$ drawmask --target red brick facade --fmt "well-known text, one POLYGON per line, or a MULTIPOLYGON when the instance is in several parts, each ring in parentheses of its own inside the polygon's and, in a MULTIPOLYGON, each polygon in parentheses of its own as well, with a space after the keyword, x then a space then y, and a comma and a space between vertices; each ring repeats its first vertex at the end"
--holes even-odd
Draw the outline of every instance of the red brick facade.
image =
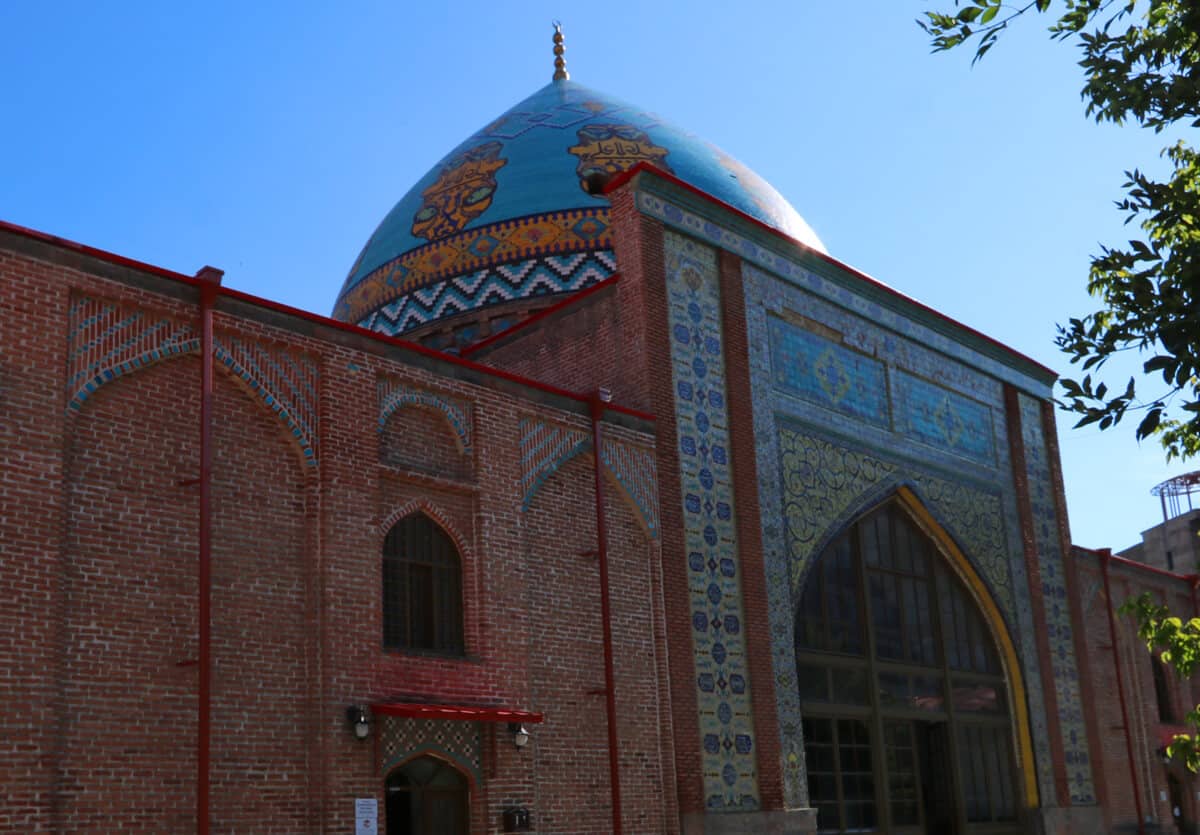
MULTIPOLYGON (((214 832, 351 832, 354 797, 384 798, 378 745, 354 739, 343 714, 348 705, 395 701, 485 705, 536 711, 546 716, 527 748, 517 752, 504 725, 481 724, 480 774, 470 797, 474 831, 496 831, 504 807, 528 806, 540 831, 611 832, 596 541, 591 453, 551 462, 533 491, 522 488, 522 427, 533 421, 587 434, 586 402, 226 292, 217 300, 216 342, 281 366, 315 368, 317 384, 306 393, 264 383, 271 371, 218 362, 213 433, 212 819, 214 832), (381 649, 381 546, 392 522, 418 510, 431 516, 455 541, 462 560, 465 657, 457 658, 381 649), (387 382, 461 406, 469 425, 469 447, 446 413, 424 403, 404 404, 381 419, 380 389, 387 382), (316 463, 307 460, 292 423, 307 431, 316 463)), ((5 464, 0 482, 0 582, 6 601, 0 612, 0 832, 185 832, 194 827, 196 779, 196 600, 200 361, 194 350, 136 364, 89 393, 78 409, 68 406, 69 353, 92 340, 121 341, 71 317, 88 298, 135 320, 195 329, 197 292, 187 281, 13 231, 0 232, 0 358, 5 464)), ((662 574, 644 514, 609 477, 606 496, 619 740, 627 832, 671 832, 676 825, 662 574)), ((602 428, 607 443, 653 450, 649 422, 610 411, 602 428)))
POLYGON ((1115 637, 1110 628, 1108 606, 1115 607, 1146 592, 1184 618, 1197 614, 1193 592, 1196 578, 1173 575, 1101 552, 1075 547, 1073 551, 1077 580, 1077 610, 1089 661, 1089 676, 1081 682, 1095 725, 1102 730, 1093 744, 1094 758, 1104 766, 1104 809, 1107 826, 1114 831, 1136 831, 1138 805, 1150 831, 1173 831, 1175 826, 1168 776, 1173 774, 1182 790, 1181 818, 1193 828, 1200 819, 1197 780, 1178 764, 1165 765, 1161 751, 1176 728, 1183 733, 1182 719, 1200 700, 1200 690, 1194 682, 1180 681, 1168 671, 1166 696, 1174 715, 1160 716, 1151 657, 1143 641, 1138 638, 1131 618, 1114 617, 1115 637), (1105 562, 1108 566, 1108 594, 1105 585, 1105 562), (1125 699, 1124 717, 1120 697, 1123 691, 1125 699), (1124 687, 1118 687, 1118 674, 1124 687))

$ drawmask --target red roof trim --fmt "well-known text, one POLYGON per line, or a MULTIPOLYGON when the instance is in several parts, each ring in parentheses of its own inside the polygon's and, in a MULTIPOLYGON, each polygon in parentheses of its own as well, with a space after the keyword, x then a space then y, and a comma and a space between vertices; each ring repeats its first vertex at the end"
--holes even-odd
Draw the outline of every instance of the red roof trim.
POLYGON ((1058 378, 1057 372, 997 340, 962 323, 944 314, 831 256, 810 247, 779 230, 700 189, 695 186, 644 161, 640 161, 631 168, 613 177, 604 188, 605 195, 624 185, 639 173, 644 172, 650 173, 730 212, 772 235, 794 245, 802 246, 814 255, 870 284, 919 308, 923 311, 999 348, 1008 354, 1031 364, 1058 378))
POLYGON ((1101 549, 1088 548, 1084 546, 1073 545, 1074 548, 1092 555, 1099 559, 1111 558, 1112 561, 1126 567, 1135 569, 1162 576, 1174 580, 1184 581, 1200 586, 1200 575, 1194 574, 1182 574, 1117 555, 1108 553, 1101 549))
MULTIPOLYGON (((407 340, 382 334, 359 326, 316 314, 222 286, 217 288, 218 295, 364 337, 487 375, 560 396, 582 403, 591 403, 591 395, 568 390, 478 363, 407 340)), ((35 230, 0 220, 0 230, 69 250, 119 266, 133 269, 196 287, 202 283, 196 278, 35 230)), ((651 421, 655 419, 653 415, 614 403, 608 403, 606 408, 616 412, 651 421)))
POLYGON ((620 273, 616 273, 590 287, 577 291, 561 301, 550 306, 514 324, 509 327, 464 348, 460 352, 460 356, 466 357, 498 341, 506 338, 514 333, 563 309, 576 303, 608 286, 614 284, 620 277, 620 273))
POLYGON ((508 722, 538 724, 544 722, 544 714, 540 713, 510 708, 416 703, 401 703, 390 702, 370 704, 371 711, 375 714, 409 718, 434 719, 464 721, 508 722))

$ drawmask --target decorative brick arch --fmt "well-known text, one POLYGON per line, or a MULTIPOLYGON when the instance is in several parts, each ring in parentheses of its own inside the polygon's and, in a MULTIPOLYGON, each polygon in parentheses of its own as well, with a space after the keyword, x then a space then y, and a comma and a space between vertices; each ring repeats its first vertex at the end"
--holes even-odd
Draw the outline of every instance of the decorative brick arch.
POLYGON ((658 496, 657 491, 656 469, 653 454, 647 449, 612 441, 602 441, 601 458, 606 471, 618 492, 630 505, 649 537, 653 539, 659 536, 658 496))
POLYGON ((389 531, 401 520, 417 513, 422 513, 435 522, 451 539, 464 562, 471 560, 471 552, 467 538, 463 536, 449 514, 433 503, 425 499, 416 499, 408 502, 389 514, 377 528, 376 535, 380 549, 389 531))
POLYGON ((382 377, 378 382, 379 402, 379 412, 378 429, 383 432, 390 417, 399 409, 413 407, 430 409, 442 415, 453 433, 459 452, 463 454, 469 454, 472 448, 471 425, 466 406, 451 399, 432 392, 411 387, 382 377))
MULTIPOLYGON (((167 360, 201 353, 200 339, 190 322, 79 295, 70 305, 67 387, 67 413, 75 415, 100 387, 135 372, 167 360)), ((214 343, 214 359, 265 405, 284 423, 305 464, 316 465, 317 366, 308 358, 222 334, 214 343)))
POLYGON ((411 719, 384 717, 380 734, 380 771, 385 781, 391 772, 420 757, 433 757, 451 766, 467 780, 471 792, 482 783, 482 735, 480 723, 445 720, 411 719))
POLYGON ((550 423, 532 418, 523 418, 519 421, 521 477, 522 510, 528 510, 537 491, 546 480, 570 460, 591 447, 589 434, 583 430, 550 423))
POLYGON ((219 336, 214 347, 214 359, 231 373, 254 395, 284 423, 289 435, 298 446, 304 462, 313 467, 316 463, 316 425, 317 417, 316 372, 315 365, 306 358, 299 358, 284 352, 272 352, 258 344, 231 337, 219 336), (306 377, 308 385, 303 385, 306 377))
MULTIPOLYGON (((522 418, 519 423, 521 460, 522 511, 528 510, 540 487, 567 463, 581 454, 592 454, 590 431, 529 418, 522 418)), ((607 477, 623 500, 627 502, 650 538, 657 538, 659 531, 656 476, 653 455, 647 450, 616 441, 603 440, 600 458, 607 477)))

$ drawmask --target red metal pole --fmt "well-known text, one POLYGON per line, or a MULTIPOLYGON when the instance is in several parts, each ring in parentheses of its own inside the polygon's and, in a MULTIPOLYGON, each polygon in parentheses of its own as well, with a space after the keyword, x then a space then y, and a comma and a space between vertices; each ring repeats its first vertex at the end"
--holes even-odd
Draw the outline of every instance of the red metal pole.
POLYGON ((211 613, 211 494, 212 456, 212 417, 214 378, 213 309, 223 272, 211 267, 205 267, 196 275, 202 282, 200 287, 201 347, 202 356, 200 425, 200 482, 198 582, 198 663, 199 669, 197 763, 197 835, 209 835, 210 829, 211 654, 210 647, 211 613))
POLYGON ((603 630, 606 711, 612 809, 612 835, 622 835, 622 825, 615 688, 609 583, 606 525, 604 507, 600 422, 607 404, 598 391, 592 394, 591 403, 592 437, 594 461, 595 503, 597 534, 597 545, 603 630))
POLYGON ((1127 707, 1124 690, 1122 669, 1120 661, 1114 613, 1114 604, 1112 600, 1109 568, 1112 557, 1111 549, 1098 549, 1103 559, 1102 568, 1111 644, 1112 646, 1122 720, 1127 751, 1128 763, 1137 817, 1137 830, 1140 835, 1145 835, 1144 822, 1137 775, 1127 707))

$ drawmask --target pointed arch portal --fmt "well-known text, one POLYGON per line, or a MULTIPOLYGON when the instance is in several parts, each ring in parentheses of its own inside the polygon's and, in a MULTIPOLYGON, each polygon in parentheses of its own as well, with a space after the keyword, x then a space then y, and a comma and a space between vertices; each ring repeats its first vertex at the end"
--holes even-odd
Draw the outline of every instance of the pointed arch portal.
POLYGON ((386 835, 467 835, 469 824, 469 783, 465 776, 449 763, 435 756, 419 756, 394 769, 388 776, 385 784, 386 798, 386 835))
POLYGON ((821 551, 797 599, 794 637, 810 803, 818 815, 818 833, 872 832, 911 835, 964 835, 968 833, 1020 833, 1023 808, 1038 804, 1026 709, 1017 657, 997 608, 968 562, 911 491, 902 487, 893 499, 860 517, 821 551))

